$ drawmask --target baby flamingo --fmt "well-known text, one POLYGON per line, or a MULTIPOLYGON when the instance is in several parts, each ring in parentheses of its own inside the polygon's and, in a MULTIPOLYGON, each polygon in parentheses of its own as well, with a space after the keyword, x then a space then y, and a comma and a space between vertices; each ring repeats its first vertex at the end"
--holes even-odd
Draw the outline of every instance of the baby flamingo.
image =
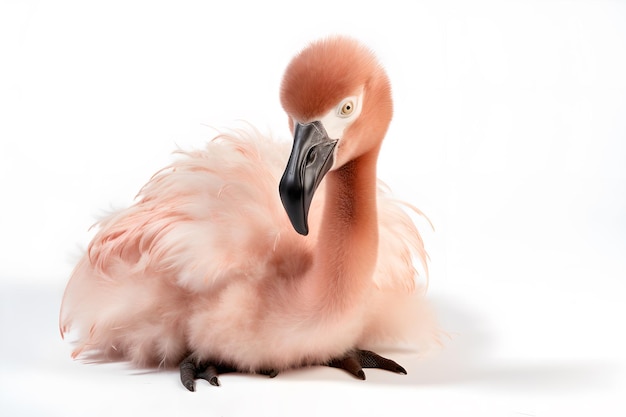
POLYGON ((78 339, 73 357, 90 352, 103 358, 130 360, 137 365, 179 366, 182 384, 194 392, 196 379, 202 378, 217 386, 219 373, 230 371, 263 373, 274 377, 280 370, 311 365, 326 365, 344 369, 361 379, 366 379, 362 368, 378 368, 405 374, 405 368, 364 348, 401 341, 422 343, 436 340, 438 332, 431 312, 416 285, 415 257, 426 272, 426 256, 421 238, 412 220, 376 179, 377 156, 392 116, 392 100, 388 77, 372 53, 358 42, 344 37, 332 37, 311 44, 290 62, 283 78, 280 97, 293 135, 292 149, 248 129, 221 134, 202 151, 190 152, 154 176, 143 188, 135 204, 100 221, 99 230, 73 272, 66 289, 60 315, 61 334, 75 327, 78 339))

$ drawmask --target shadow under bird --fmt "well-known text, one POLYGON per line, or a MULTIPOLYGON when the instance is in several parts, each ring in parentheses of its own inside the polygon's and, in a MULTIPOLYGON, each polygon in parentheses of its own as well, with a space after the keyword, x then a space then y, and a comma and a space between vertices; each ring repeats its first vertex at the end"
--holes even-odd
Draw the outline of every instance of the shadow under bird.
POLYGON ((362 368, 377 368, 406 374, 404 367, 371 351, 377 347, 400 343, 423 347, 437 341, 439 332, 418 277, 415 260, 427 274, 426 254, 420 234, 406 210, 415 208, 394 198, 376 176, 378 154, 392 116, 392 98, 388 77, 371 50, 348 37, 329 37, 310 44, 295 56, 286 69, 279 94, 293 137, 293 146, 273 140, 250 128, 222 132, 202 150, 184 152, 173 164, 158 172, 141 190, 135 204, 100 220, 97 233, 73 272, 66 289, 60 313, 60 333, 76 335, 73 357, 94 355, 105 360, 128 360, 138 366, 179 367, 182 384, 193 392, 197 378, 219 386, 218 375, 224 372, 251 372, 274 376, 282 370, 320 364, 344 369, 362 380, 366 378, 362 368))

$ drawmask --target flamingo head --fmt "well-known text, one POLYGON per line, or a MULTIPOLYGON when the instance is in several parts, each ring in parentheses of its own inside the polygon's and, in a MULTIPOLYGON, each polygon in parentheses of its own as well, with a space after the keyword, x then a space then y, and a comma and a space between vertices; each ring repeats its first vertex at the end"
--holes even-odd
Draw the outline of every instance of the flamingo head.
POLYGON ((295 230, 302 235, 308 235, 308 212, 313 196, 323 177, 330 171, 339 169, 348 163, 367 154, 377 155, 392 116, 392 102, 389 81, 385 72, 371 51, 353 39, 342 37, 333 37, 315 42, 295 56, 286 69, 281 86, 281 103, 289 118, 289 125, 294 138, 291 154, 279 186, 281 200, 295 230))

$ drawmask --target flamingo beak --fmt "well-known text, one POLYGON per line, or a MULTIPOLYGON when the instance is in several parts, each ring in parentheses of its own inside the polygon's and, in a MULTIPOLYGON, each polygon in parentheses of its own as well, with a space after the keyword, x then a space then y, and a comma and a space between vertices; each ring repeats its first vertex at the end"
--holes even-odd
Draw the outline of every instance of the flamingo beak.
POLYGON ((308 235, 308 211, 315 192, 325 174, 329 171, 333 164, 334 158, 334 149, 338 140, 330 139, 321 122, 317 121, 305 124, 296 123, 294 134, 294 141, 291 154, 279 185, 280 197, 287 214, 295 230, 302 235, 308 235))

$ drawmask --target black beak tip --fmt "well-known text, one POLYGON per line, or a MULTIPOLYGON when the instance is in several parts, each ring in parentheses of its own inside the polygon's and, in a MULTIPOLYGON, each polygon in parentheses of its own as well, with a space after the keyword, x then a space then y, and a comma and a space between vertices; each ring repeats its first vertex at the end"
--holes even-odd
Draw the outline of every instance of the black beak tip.
POLYGON ((300 235, 307 236, 309 232, 308 227, 309 226, 305 223, 297 225, 294 225, 294 228, 300 235))
POLYGON ((300 191, 296 188, 287 180, 284 177, 280 185, 280 194, 283 205, 293 227, 299 234, 306 236, 309 231, 306 216, 307 218, 306 211, 300 196, 300 191))

